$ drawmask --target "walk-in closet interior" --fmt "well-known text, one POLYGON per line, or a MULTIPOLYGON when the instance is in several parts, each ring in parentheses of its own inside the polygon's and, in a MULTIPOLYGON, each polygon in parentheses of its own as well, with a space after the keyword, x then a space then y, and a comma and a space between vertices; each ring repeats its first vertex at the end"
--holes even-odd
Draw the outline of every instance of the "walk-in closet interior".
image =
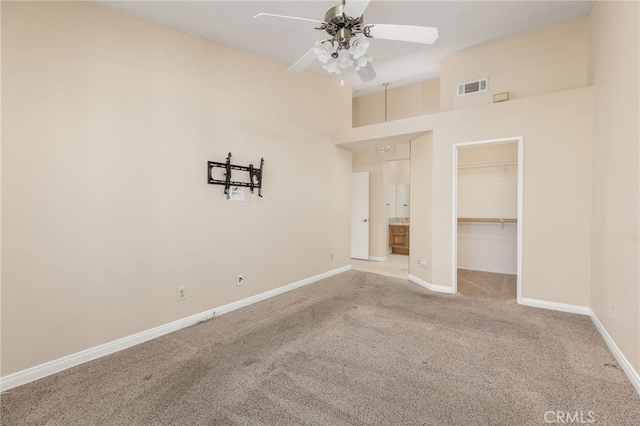
POLYGON ((457 248, 458 292, 463 294, 507 298, 515 299, 517 278, 517 211, 518 189, 518 142, 513 142, 472 145, 458 148, 457 211, 457 248))

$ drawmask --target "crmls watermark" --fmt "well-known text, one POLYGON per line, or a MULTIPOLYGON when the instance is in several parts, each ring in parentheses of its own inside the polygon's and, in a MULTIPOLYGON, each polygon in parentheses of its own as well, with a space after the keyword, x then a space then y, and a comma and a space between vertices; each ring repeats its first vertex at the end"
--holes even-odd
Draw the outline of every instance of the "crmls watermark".
POLYGON ((544 415, 544 419, 545 423, 568 424, 587 424, 595 422, 595 413, 592 411, 585 412, 581 411, 561 411, 547 411, 544 415))

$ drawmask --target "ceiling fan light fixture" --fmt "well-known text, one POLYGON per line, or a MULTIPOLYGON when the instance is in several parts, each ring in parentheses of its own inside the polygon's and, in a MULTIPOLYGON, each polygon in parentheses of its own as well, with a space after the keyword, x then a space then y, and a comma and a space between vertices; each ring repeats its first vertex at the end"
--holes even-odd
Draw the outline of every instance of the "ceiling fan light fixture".
POLYGON ((354 61, 351 56, 347 50, 341 49, 338 53, 337 63, 339 68, 343 69, 351 67, 354 63, 354 61))
POLYGON ((349 52, 354 59, 357 59, 366 54, 366 52, 369 46, 369 40, 361 34, 356 35, 358 36, 353 37, 353 40, 349 49, 349 52))
POLYGON ((356 61, 355 70, 358 71, 367 66, 368 63, 371 62, 371 58, 366 55, 362 55, 355 60, 356 61))
POLYGON ((253 18, 270 19, 290 19, 316 24, 315 30, 323 31, 330 37, 323 40, 317 41, 314 46, 289 68, 285 73, 291 76, 310 66, 316 59, 323 64, 323 69, 332 74, 341 74, 342 70, 353 66, 363 82, 373 81, 377 75, 371 64, 371 58, 367 56, 370 39, 383 39, 426 44, 433 44, 438 38, 438 29, 433 27, 387 24, 373 24, 365 25, 363 13, 372 0, 341 0, 339 4, 329 9, 325 14, 323 21, 304 18, 266 13, 259 13, 253 18))
POLYGON ((334 74, 339 74, 342 72, 341 71, 338 65, 338 61, 334 58, 332 58, 327 64, 323 65, 323 68, 328 72, 334 74))
POLYGON ((316 41, 314 46, 313 51, 319 61, 325 64, 332 60, 333 46, 331 42, 327 40, 322 41, 316 41))
POLYGON ((347 40, 336 42, 332 39, 317 41, 313 48, 313 53, 320 62, 324 64, 323 68, 328 72, 334 74, 340 74, 342 70, 350 67, 355 66, 356 71, 366 66, 372 60, 365 54, 370 42, 361 34, 347 38, 347 40))

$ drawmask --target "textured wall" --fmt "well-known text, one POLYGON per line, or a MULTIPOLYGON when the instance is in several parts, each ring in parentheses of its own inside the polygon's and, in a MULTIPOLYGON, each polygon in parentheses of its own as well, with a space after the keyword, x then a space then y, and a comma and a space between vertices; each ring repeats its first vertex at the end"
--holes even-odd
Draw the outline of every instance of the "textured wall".
POLYGON ((3 116, 2 139, 2 376, 257 294, 349 264, 349 233, 351 153, 332 144, 331 132, 351 125, 351 88, 308 72, 293 79, 285 78, 283 65, 82 2, 2 2, 2 94, 3 116), (235 164, 256 164, 265 157, 264 199, 247 192, 245 202, 229 202, 223 195, 223 187, 206 184, 205 171, 207 160, 224 161, 230 151, 235 164), (178 286, 187 286, 187 299, 178 303, 176 294, 178 286), (244 286, 235 286, 237 273, 244 273, 244 286))
POLYGON ((590 55, 589 78, 594 90, 593 185, 593 243, 591 271, 592 275, 592 309, 625 356, 633 365, 636 372, 640 371, 640 251, 639 247, 640 231, 640 130, 638 122, 640 115, 640 65, 639 25, 640 7, 638 2, 598 2, 593 5, 590 17, 590 55), (615 319, 610 315, 613 304, 616 312, 615 319))

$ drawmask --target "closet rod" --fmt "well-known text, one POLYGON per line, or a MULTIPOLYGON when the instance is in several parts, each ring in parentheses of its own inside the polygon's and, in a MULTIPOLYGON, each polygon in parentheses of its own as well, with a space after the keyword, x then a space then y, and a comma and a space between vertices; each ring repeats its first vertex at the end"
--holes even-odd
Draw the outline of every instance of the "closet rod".
POLYGON ((490 223, 517 223, 517 219, 513 218, 514 219, 508 218, 509 219, 495 218, 458 218, 458 222, 473 223, 471 222, 490 223))

